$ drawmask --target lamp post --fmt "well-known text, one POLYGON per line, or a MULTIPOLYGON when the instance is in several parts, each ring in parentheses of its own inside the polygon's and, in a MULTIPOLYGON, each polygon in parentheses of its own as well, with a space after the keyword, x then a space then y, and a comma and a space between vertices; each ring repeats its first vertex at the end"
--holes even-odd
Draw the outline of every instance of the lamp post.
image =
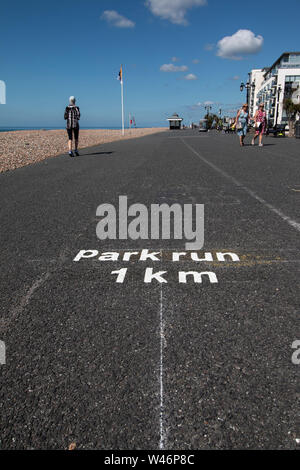
POLYGON ((206 104, 205 109, 207 112, 207 116, 209 116, 209 112, 212 108, 212 106, 208 105, 207 106, 206 104))
POLYGON ((278 85, 277 88, 277 99, 276 114, 275 127, 277 127, 278 118, 279 110, 279 102, 280 96, 282 89, 281 85, 278 85))
POLYGON ((240 90, 242 93, 245 87, 247 91, 246 98, 248 104, 249 102, 249 90, 251 87, 250 83, 247 80, 247 83, 241 82, 240 86, 240 90))
POLYGON ((244 82, 241 82, 240 87, 240 91, 243 92, 244 88, 247 88, 248 82, 245 86, 244 82))
POLYGON ((218 128, 220 131, 223 127, 223 122, 221 117, 222 115, 222 110, 220 107, 219 112, 219 119, 218 128))
POLYGON ((255 82, 250 83, 248 80, 247 83, 241 82, 240 86, 240 90, 242 93, 245 87, 247 91, 247 94, 246 96, 247 102, 249 106, 249 110, 250 108, 249 97, 249 93, 252 87, 255 87, 255 82))
POLYGON ((243 82, 241 82, 240 86, 240 90, 242 93, 245 87, 247 90, 251 89, 252 86, 255 86, 255 82, 250 83, 248 80, 246 84, 243 82))
MULTIPOLYGON (((212 108, 212 106, 210 105, 205 105, 205 109, 207 112, 207 120, 209 117, 209 112, 212 108)), ((209 130, 210 128, 211 127, 209 123, 210 123, 209 119, 207 122, 207 126, 209 130)))

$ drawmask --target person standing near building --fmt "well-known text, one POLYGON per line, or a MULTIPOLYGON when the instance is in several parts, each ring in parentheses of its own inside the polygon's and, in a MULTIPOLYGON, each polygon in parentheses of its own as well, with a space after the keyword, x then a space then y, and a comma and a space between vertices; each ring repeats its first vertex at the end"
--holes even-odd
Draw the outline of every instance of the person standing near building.
POLYGON ((79 127, 80 111, 79 107, 75 105, 76 101, 75 97, 71 96, 69 99, 69 105, 65 108, 64 118, 67 122, 66 123, 66 127, 68 135, 68 139, 69 157, 79 156, 78 149, 79 131, 79 127), (75 156, 72 150, 72 144, 73 136, 74 134, 75 146, 75 156))
POLYGON ((239 135, 240 147, 244 146, 244 139, 247 133, 248 129, 248 122, 249 116, 248 109, 248 105, 246 102, 239 111, 238 111, 235 122, 235 126, 237 133, 238 137, 239 135))
POLYGON ((265 134, 266 124, 266 113, 264 109, 264 105, 262 102, 259 106, 259 108, 256 112, 254 118, 255 123, 254 121, 255 134, 252 140, 251 144, 255 146, 255 140, 259 135, 259 146, 261 147, 263 146, 262 139, 264 132, 265 134))

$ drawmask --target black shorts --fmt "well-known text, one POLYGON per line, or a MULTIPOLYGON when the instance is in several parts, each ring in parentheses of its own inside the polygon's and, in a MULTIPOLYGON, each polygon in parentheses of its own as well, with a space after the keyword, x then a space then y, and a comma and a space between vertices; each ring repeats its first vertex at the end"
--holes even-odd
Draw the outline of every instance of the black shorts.
POLYGON ((79 134, 79 127, 71 129, 67 129, 67 133, 68 133, 69 140, 73 140, 73 133, 74 135, 74 139, 77 140, 78 140, 79 134))

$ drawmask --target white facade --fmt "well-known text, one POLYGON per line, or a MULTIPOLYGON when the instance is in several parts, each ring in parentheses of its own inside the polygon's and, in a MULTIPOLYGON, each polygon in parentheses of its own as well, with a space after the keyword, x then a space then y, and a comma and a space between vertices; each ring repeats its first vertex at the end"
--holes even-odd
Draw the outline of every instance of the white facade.
POLYGON ((259 92, 261 87, 264 80, 265 69, 253 69, 249 74, 249 79, 250 87, 248 97, 249 112, 250 116, 254 116, 257 109, 258 93, 259 92))
POLYGON ((249 86, 248 95, 250 115, 253 116, 258 107, 259 103, 264 103, 268 121, 270 125, 287 123, 287 117, 283 107, 283 102, 284 98, 291 98, 296 103, 300 103, 300 52, 283 53, 270 68, 264 69, 255 69, 250 72, 249 77, 249 86))

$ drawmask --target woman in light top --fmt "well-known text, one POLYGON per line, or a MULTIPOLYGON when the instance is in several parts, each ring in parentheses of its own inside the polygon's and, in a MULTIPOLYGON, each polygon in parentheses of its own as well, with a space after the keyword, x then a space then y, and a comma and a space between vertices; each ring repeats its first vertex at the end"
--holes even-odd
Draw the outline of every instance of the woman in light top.
POLYGON ((241 147, 244 146, 244 139, 247 133, 248 129, 248 122, 249 116, 248 109, 248 105, 246 102, 238 112, 236 117, 235 124, 236 130, 239 137, 240 145, 241 147))

